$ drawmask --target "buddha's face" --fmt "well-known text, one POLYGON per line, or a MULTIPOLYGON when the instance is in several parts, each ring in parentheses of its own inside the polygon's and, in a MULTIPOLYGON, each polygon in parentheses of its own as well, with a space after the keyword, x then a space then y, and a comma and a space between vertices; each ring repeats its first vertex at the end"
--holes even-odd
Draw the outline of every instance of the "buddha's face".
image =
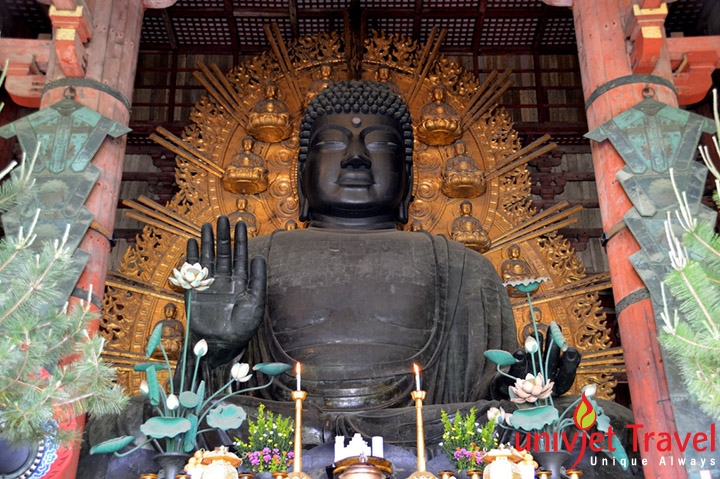
POLYGON ((382 221, 392 221, 407 192, 408 173, 401 130, 396 121, 383 115, 347 113, 323 115, 316 120, 310 131, 308 154, 302 173, 300 184, 312 218, 318 215, 331 218, 352 218, 372 224, 382 221))

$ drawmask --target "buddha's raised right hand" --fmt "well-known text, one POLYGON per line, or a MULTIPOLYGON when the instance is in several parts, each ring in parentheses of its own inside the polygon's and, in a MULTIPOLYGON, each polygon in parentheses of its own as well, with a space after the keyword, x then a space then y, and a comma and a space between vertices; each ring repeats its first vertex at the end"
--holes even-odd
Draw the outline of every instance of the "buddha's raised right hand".
POLYGON ((255 256, 248 267, 247 229, 244 222, 240 221, 235 226, 235 242, 233 248, 227 216, 220 216, 217 221, 217 241, 210 223, 203 224, 201 234, 201 249, 195 239, 190 239, 187 244, 187 261, 192 264, 198 262, 209 270, 209 277, 215 277, 214 281, 206 291, 192 291, 190 328, 194 341, 204 339, 208 342, 209 350, 206 359, 212 368, 228 363, 244 349, 256 333, 265 313, 266 293, 266 261, 262 256, 255 256))

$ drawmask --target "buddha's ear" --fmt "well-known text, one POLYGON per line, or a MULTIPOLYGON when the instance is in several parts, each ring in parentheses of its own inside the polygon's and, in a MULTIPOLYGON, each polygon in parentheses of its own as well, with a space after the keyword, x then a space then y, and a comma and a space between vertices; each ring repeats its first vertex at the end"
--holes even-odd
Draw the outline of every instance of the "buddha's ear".
POLYGON ((309 220, 309 210, 308 203, 304 195, 303 186, 302 176, 304 172, 305 166, 305 161, 298 161, 297 174, 297 190, 299 206, 299 220, 303 222, 309 220))
POLYGON ((406 182, 405 189, 405 195, 398 208, 397 221, 402 224, 406 224, 409 219, 409 205, 412 201, 413 181, 413 163, 408 161, 409 162, 405 162, 406 182))

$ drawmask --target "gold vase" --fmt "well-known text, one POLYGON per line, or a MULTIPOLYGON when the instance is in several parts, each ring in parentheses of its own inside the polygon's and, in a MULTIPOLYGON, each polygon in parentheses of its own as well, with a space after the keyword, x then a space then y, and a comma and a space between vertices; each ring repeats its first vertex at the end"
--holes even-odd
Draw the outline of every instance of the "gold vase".
POLYGON ((442 470, 437 472, 440 476, 440 479, 451 479, 455 477, 455 472, 450 470, 442 470))
POLYGON ((467 470, 466 473, 468 479, 483 479, 483 471, 479 470, 467 470))

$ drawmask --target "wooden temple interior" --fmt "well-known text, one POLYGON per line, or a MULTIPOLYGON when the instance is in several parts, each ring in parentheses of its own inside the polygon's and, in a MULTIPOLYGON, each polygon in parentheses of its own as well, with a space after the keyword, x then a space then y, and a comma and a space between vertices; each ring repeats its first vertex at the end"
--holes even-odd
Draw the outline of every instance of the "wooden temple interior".
MULTIPOLYGON (((577 21, 570 0, 148 0, 144 5, 162 4, 164 8, 147 8, 143 12, 132 96, 127 139, 108 264, 109 271, 121 268, 127 249, 135 246, 145 226, 130 205, 141 197, 164 206, 180 192, 176 171, 177 150, 152 138, 160 131, 179 138, 190 124, 194 106, 209 93, 199 69, 226 72, 271 50, 278 38, 287 43, 336 31, 340 38, 360 44, 380 33, 410 38, 422 45, 433 40, 438 31, 443 31, 438 53, 476 76, 481 83, 498 72, 506 72, 511 83, 498 98, 497 104, 506 110, 523 147, 548 136, 557 146, 529 160, 531 204, 539 213, 561 207, 575 209, 574 222, 558 229, 582 261, 588 276, 606 274, 610 271, 599 198, 590 140, 584 136, 589 130, 587 88, 583 84, 583 68, 588 68, 579 53, 577 21)), ((623 2, 652 9, 664 4, 668 11, 662 17, 663 38, 708 37, 708 49, 720 56, 720 1, 712 0, 647 1, 623 2)), ((93 7, 104 0, 5 0, 0 3, 0 39, 53 39, 52 12, 77 6, 93 7)), ((673 64, 674 73, 703 71, 696 76, 689 75, 687 91, 696 92, 680 98, 680 107, 706 117, 712 117, 711 87, 720 83, 714 60, 698 70, 696 57, 680 55, 680 66, 673 64)), ((17 102, 5 87, 0 95, 6 106, 0 113, 0 127, 33 113, 40 104, 40 96, 17 102)), ((620 344, 613 287, 596 291, 613 346, 620 344)), ((0 138, 0 169, 22 153, 17 140, 0 138)), ((614 373, 614 399, 624 404, 632 403, 624 370, 614 373)), ((49 58, 23 66, 30 74, 44 73, 49 58)), ((713 182, 708 178, 702 202, 712 207, 713 182)), ((14 53, 0 42, 0 62, 14 53)), ((710 135, 703 135, 701 142, 710 142, 710 135)), ((111 34, 121 36, 123 26, 111 34)), ((625 0, 607 0, 618 4, 625 0)))

